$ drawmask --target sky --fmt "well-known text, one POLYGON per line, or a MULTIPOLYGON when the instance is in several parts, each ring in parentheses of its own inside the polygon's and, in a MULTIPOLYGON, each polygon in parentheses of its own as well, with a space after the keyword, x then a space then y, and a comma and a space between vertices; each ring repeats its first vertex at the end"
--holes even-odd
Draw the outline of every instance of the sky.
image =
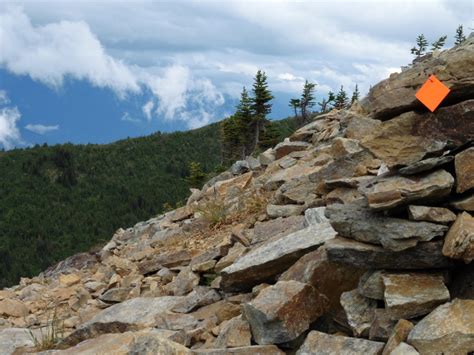
POLYGON ((473 29, 474 0, 384 1, 380 0, 326 1, 186 1, 182 0, 166 1, 40 1, 8 2, 0 0, 0 149, 21 148, 44 143, 106 143, 129 137, 143 136, 158 131, 165 132, 192 129, 217 121, 232 114, 243 86, 250 88, 256 71, 260 69, 266 71, 270 88, 274 94, 272 120, 291 115, 288 99, 300 96, 305 79, 316 83, 316 95, 319 100, 342 85, 350 95, 356 84, 364 95, 373 85, 412 61, 410 50, 417 35, 423 33, 431 43, 444 34, 448 35, 447 47, 452 46, 455 29, 462 24, 467 34, 473 29))

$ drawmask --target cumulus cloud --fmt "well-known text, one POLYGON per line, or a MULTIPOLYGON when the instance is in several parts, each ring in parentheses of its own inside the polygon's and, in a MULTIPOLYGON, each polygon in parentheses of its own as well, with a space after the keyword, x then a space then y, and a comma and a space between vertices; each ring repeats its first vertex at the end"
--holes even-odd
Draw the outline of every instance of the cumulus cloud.
POLYGON ((19 111, 16 107, 5 107, 0 109, 0 144, 6 149, 12 149, 16 145, 22 141, 20 132, 17 126, 17 122, 21 119, 21 115, 19 111))
POLYGON ((25 129, 37 134, 43 135, 49 132, 54 131, 59 129, 59 125, 51 125, 33 124, 27 124, 25 127, 25 129))

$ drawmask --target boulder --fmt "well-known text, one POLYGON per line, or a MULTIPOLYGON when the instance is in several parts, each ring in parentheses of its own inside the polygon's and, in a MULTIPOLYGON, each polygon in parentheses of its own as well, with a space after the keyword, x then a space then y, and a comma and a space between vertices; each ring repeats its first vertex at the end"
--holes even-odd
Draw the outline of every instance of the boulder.
POLYGON ((455 222, 451 227, 446 235, 443 250, 443 254, 451 258, 460 259, 469 264, 474 258, 474 219, 468 212, 462 212, 457 218, 455 222))
POLYGON ((183 249, 175 252, 159 254, 155 254, 151 259, 141 261, 138 265, 138 269, 140 273, 144 275, 156 272, 157 271, 164 267, 172 267, 188 265, 192 257, 188 250, 183 249))
POLYGON ((220 300, 221 298, 217 291, 209 287, 203 286, 196 286, 188 295, 184 297, 183 301, 178 304, 171 309, 175 312, 186 313, 190 312, 199 307, 211 304, 220 300))
POLYGON ((286 141, 280 143, 276 145, 274 149, 275 151, 275 157, 277 160, 295 151, 300 151, 305 150, 311 146, 311 144, 304 142, 297 141, 289 142, 291 141, 286 141))
POLYGON ((275 152, 271 147, 264 152, 262 153, 258 156, 258 159, 261 165, 266 166, 270 165, 275 159, 275 152))
POLYGON ((241 257, 231 265, 221 271, 222 280, 221 283, 221 288, 226 291, 234 291, 248 289, 258 284, 274 280, 275 276, 283 272, 303 255, 311 251, 316 249, 326 241, 335 237, 336 233, 329 223, 322 223, 317 226, 311 226, 265 244, 258 248, 252 250, 241 257))
POLYGON ((267 215, 271 218, 287 217, 299 215, 303 212, 304 208, 304 206, 290 204, 292 205, 278 205, 268 204, 266 209, 267 215))
POLYGON ((17 348, 34 346, 33 341, 27 329, 19 328, 7 328, 0 330, 0 354, 9 355, 13 354, 17 348))
POLYGON ((295 232, 304 228, 304 222, 305 218, 302 216, 292 216, 285 218, 278 218, 263 222, 256 222, 252 231, 251 242, 253 244, 261 243, 271 238, 273 239, 277 239, 293 232, 295 232))
POLYGON ((359 280, 358 286, 358 290, 359 294, 365 297, 377 300, 383 300, 384 296, 384 286, 382 278, 383 274, 383 270, 370 270, 365 273, 359 280))
POLYGON ((472 147, 459 153, 455 157, 456 183, 457 183, 456 190, 458 193, 462 193, 474 187, 474 147, 472 147))
POLYGON ((75 274, 63 274, 59 276, 59 284, 65 287, 69 287, 78 283, 81 281, 81 277, 79 275, 75 274))
POLYGON ((403 319, 400 319, 395 326, 392 333, 389 338, 383 350, 382 355, 389 355, 398 347, 400 343, 404 342, 413 328, 414 327, 413 323, 403 319))
POLYGON ((310 324, 322 315, 327 308, 328 302, 327 298, 319 293, 314 287, 306 284, 294 281, 279 281, 274 285, 263 289, 256 298, 249 303, 243 304, 243 312, 250 325, 254 340, 261 345, 282 343, 290 341, 296 338, 309 328, 310 324))
POLYGON ((355 354, 376 355, 380 354, 384 346, 384 343, 337 335, 331 335, 316 331, 310 331, 303 344, 296 353, 298 355, 306 355, 310 354, 315 355, 346 354, 355 354))
POLYGON ((250 354, 263 355, 284 355, 286 354, 277 347, 278 346, 272 345, 258 345, 254 346, 249 346, 233 348, 223 349, 197 349, 193 350, 193 354, 200 355, 246 355, 250 354))
POLYGON ((196 273, 192 272, 189 267, 184 267, 173 280, 172 282, 167 285, 167 289, 171 292, 176 296, 183 296, 187 294, 193 290, 193 288, 199 284, 200 277, 196 273))
POLYGON ((392 333, 397 321, 392 319, 391 316, 390 311, 384 308, 378 308, 374 310, 374 316, 369 331, 369 340, 381 341, 386 342, 392 333))
POLYGON ((334 229, 342 236, 373 244, 380 244, 385 248, 394 251, 399 251, 413 247, 422 241, 429 241, 434 238, 443 235, 447 230, 446 226, 425 222, 408 221, 403 219, 382 216, 369 210, 364 203, 359 201, 347 205, 335 204, 326 207, 326 215, 334 229))
POLYGON ((443 156, 441 157, 435 157, 422 160, 409 165, 405 167, 399 169, 399 174, 404 175, 412 175, 420 173, 427 171, 432 170, 437 167, 444 165, 451 162, 455 158, 452 156, 443 156))
POLYGON ((248 156, 246 159, 246 161, 251 171, 257 170, 261 168, 261 164, 259 160, 260 159, 255 158, 251 156, 248 156))
MULTIPOLYGON (((302 176, 300 176, 295 179, 289 180, 284 183, 279 187, 274 196, 274 202, 278 204, 290 204, 309 205, 313 203, 318 197, 316 190, 317 187, 315 183, 310 182, 307 175, 304 171, 302 176)), ((315 168, 311 168, 306 171, 312 171, 316 170, 315 168)), ((272 179, 268 180, 271 181, 272 179)))
POLYGON ((420 176, 393 176, 379 179, 373 182, 365 192, 368 200, 369 207, 374 210, 383 210, 407 204, 414 201, 431 201, 445 197, 449 194, 454 183, 454 179, 449 173, 444 170, 439 170, 420 176))
POLYGON ((218 196, 225 197, 231 188, 236 188, 241 190, 245 189, 252 180, 253 172, 249 172, 239 176, 225 180, 219 181, 217 182, 206 190, 205 194, 213 196, 217 192, 218 196))
POLYGON ((28 315, 29 311, 29 310, 26 305, 22 302, 14 299, 4 298, 6 299, 0 300, 0 316, 13 317, 24 317, 28 315))
POLYGON ((221 330, 216 340, 215 347, 218 348, 226 348, 245 347, 251 345, 251 335, 249 323, 245 320, 242 319, 242 316, 238 316, 229 320, 223 325, 221 330))
POLYGON ((448 224, 456 220, 456 216, 453 212, 446 208, 439 207, 419 206, 414 205, 410 205, 408 208, 409 219, 417 221, 425 221, 437 223, 448 224))
POLYGON ((113 288, 107 291, 99 297, 102 301, 109 302, 121 302, 125 300, 126 300, 132 289, 133 288, 125 287, 119 287, 117 288, 113 288))
POLYGON ((249 171, 250 169, 249 163, 245 160, 239 160, 241 161, 237 161, 231 166, 230 170, 233 175, 240 175, 249 171))
POLYGON ((404 274, 398 273, 383 273, 382 278, 384 285, 384 297, 386 309, 389 311, 392 319, 398 319, 403 318, 408 319, 427 314, 437 306, 444 303, 450 299, 450 295, 448 290, 444 283, 443 276, 434 274, 418 273, 408 273, 404 274))
POLYGON ((374 318, 375 310, 377 307, 377 301, 364 297, 358 293, 357 289, 342 293, 340 300, 341 304, 344 309, 347 319, 349 325, 353 331, 354 335, 358 337, 366 337, 369 335, 369 331, 374 318))
POLYGON ((448 99, 452 100, 472 97, 474 90, 474 45, 474 38, 471 36, 461 45, 419 61, 412 66, 400 73, 391 74, 390 77, 373 86, 365 98, 359 102, 364 111, 368 113, 370 117, 383 120, 413 109, 427 110, 416 98, 415 94, 427 79, 429 74, 433 74, 451 90, 448 99))
POLYGON ((402 342, 396 346, 389 354, 392 355, 419 355, 419 353, 415 348, 404 342, 402 342))
POLYGON ((453 262, 442 254, 443 241, 427 242, 419 243, 416 247, 397 252, 385 249, 379 246, 363 243, 349 239, 338 237, 325 243, 325 247, 330 261, 351 265, 361 268, 370 269, 403 269, 407 270, 420 269, 438 269, 453 266, 453 262))
POLYGON ((415 326, 408 336, 407 342, 418 350, 422 354, 440 354, 448 350, 452 354, 466 354, 473 351, 474 347, 474 300, 468 300, 456 299, 453 301, 439 306, 419 322, 415 326))

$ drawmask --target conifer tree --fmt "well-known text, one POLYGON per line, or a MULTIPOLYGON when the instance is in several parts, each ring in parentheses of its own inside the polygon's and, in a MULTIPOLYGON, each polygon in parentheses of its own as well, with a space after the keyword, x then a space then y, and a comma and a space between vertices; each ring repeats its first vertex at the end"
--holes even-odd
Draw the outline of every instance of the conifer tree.
POLYGON ((314 106, 315 102, 314 101, 314 92, 316 84, 312 83, 307 80, 306 80, 304 85, 303 92, 300 102, 302 117, 302 123, 303 123, 308 120, 307 119, 308 113, 308 109, 314 106))
POLYGON ((266 115, 271 112, 271 106, 270 102, 273 98, 271 92, 268 87, 267 78, 265 72, 258 70, 254 79, 253 88, 253 103, 252 107, 253 111, 253 119, 254 141, 253 149, 255 149, 259 142, 259 136, 265 125, 266 119, 266 115))
POLYGON ((455 41, 455 45, 459 45, 460 44, 466 40, 466 38, 464 34, 463 28, 462 24, 461 26, 460 24, 456 30, 455 41))
POLYGON ((294 98, 290 100, 289 105, 291 107, 294 109, 294 117, 297 117, 298 115, 297 109, 300 107, 300 99, 296 99, 294 98))
POLYGON ((423 56, 421 55, 425 54, 427 46, 428 46, 428 42, 423 34, 422 34, 418 36, 416 40, 416 46, 415 46, 411 49, 411 53, 416 55, 418 57, 423 56))
POLYGON ((320 111, 324 113, 330 110, 330 106, 335 100, 335 96, 333 92, 329 90, 328 94, 328 98, 326 99, 324 99, 320 102, 317 104, 321 107, 320 111))
POLYGON ((236 128, 238 132, 238 141, 240 142, 241 160, 251 153, 252 145, 252 122, 253 118, 252 111, 252 99, 249 95, 245 87, 244 86, 241 95, 240 101, 236 108, 236 112, 234 116, 236 128))
POLYGON ((335 98, 334 107, 337 109, 342 109, 346 108, 348 103, 348 99, 347 94, 343 88, 342 84, 340 88, 340 89, 335 98))
POLYGON ((358 89, 358 84, 356 84, 354 91, 351 98, 351 105, 355 102, 359 100, 360 93, 358 89))
POLYGON ((440 37, 437 41, 433 42, 432 45, 431 49, 432 51, 441 49, 445 44, 445 42, 447 38, 446 34, 445 36, 440 37))
POLYGON ((189 175, 186 179, 191 187, 196 188, 201 188, 203 183, 206 176, 206 174, 202 171, 200 163, 195 162, 191 162, 189 165, 189 171, 190 171, 189 175))
POLYGON ((241 149, 242 145, 241 138, 241 126, 235 116, 230 116, 232 117, 227 118, 221 122, 221 135, 222 139, 223 159, 224 163, 232 162, 241 158, 241 149))

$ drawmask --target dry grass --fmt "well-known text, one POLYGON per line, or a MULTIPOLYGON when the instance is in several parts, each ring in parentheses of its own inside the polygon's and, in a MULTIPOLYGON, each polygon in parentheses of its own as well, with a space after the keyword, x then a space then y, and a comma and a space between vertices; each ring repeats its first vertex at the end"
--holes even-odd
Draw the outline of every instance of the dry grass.
POLYGON ((46 326, 44 328, 40 328, 40 335, 36 336, 30 328, 28 331, 30 336, 33 342, 36 351, 43 351, 47 350, 54 349, 59 342, 64 338, 64 325, 63 321, 58 318, 57 312, 57 308, 55 307, 52 314, 48 317, 46 326), (46 330, 42 329, 46 328, 46 330))

